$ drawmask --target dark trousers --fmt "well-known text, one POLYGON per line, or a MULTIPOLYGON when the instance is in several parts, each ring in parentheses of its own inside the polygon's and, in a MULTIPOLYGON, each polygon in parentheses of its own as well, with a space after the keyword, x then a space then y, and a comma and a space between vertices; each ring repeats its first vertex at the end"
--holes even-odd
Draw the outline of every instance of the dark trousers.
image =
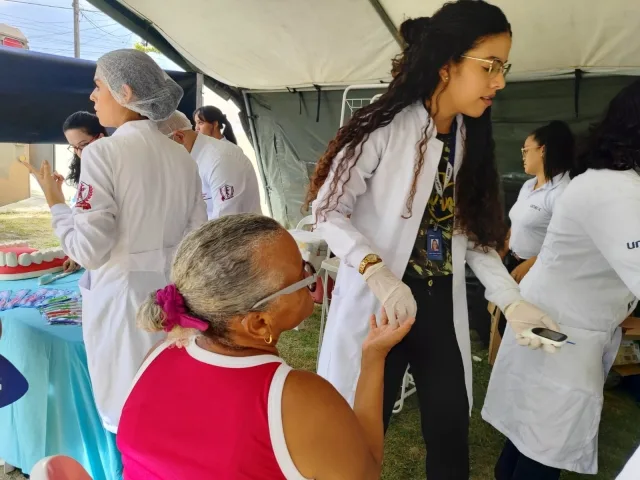
POLYGON ((495 467, 495 480, 558 480, 562 470, 541 464, 521 454, 511 441, 507 439, 502 452, 495 467))
POLYGON ((453 320, 452 276, 418 280, 405 277, 404 282, 411 288, 417 303, 418 311, 416 321, 408 335, 388 353, 385 366, 384 401, 383 408, 385 431, 389 423, 407 365, 409 365, 416 386, 421 418, 422 433, 427 448, 426 471, 428 480, 469 480, 469 450, 468 446, 469 410, 462 359, 455 335, 453 320))

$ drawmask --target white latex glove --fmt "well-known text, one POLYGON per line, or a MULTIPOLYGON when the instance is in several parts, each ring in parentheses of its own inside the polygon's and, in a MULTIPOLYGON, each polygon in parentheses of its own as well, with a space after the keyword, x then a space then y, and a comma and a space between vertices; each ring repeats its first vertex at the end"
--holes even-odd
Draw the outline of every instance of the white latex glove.
POLYGON ((367 268, 363 277, 376 297, 382 304, 387 313, 390 324, 402 324, 408 319, 415 318, 417 311, 417 305, 410 288, 399 279, 382 262, 367 268))
POLYGON ((561 332, 560 328, 557 323, 541 310, 535 306, 525 301, 519 301, 508 306, 505 310, 504 314, 507 321, 516 334, 516 340, 519 345, 528 346, 532 349, 536 349, 542 346, 545 351, 549 353, 556 353, 557 347, 550 345, 543 345, 539 338, 528 338, 523 336, 522 333, 533 328, 540 327, 549 329, 557 332, 561 332))

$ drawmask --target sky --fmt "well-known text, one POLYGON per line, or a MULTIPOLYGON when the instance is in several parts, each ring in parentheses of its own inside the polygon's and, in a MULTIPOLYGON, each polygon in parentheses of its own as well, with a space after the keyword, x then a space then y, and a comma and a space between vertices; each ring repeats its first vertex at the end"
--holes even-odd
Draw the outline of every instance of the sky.
MULTIPOLYGON (((72 0, 0 0, 0 22, 20 29, 28 39, 30 50, 51 54, 74 57, 73 17, 72 0)), ((82 59, 96 60, 103 54, 109 51, 122 48, 130 48, 141 39, 84 0, 80 0, 81 15, 80 20, 80 55, 82 59)), ((163 69, 182 70, 163 55, 153 54, 153 56, 163 69)))
MULTIPOLYGON (((0 0, 0 24, 6 24, 20 29, 28 39, 30 50, 48 54, 74 57, 73 15, 72 0, 0 0)), ((80 58, 96 61, 103 54, 113 50, 132 47, 140 38, 98 10, 85 0, 80 0, 81 15, 80 22, 80 58)), ((252 146, 244 132, 238 117, 238 108, 230 101, 225 101, 205 87, 204 92, 204 105, 214 105, 221 109, 231 121, 240 146, 257 169, 256 161, 252 146)), ((164 70, 183 70, 161 54, 150 54, 164 70)), ((60 168, 61 173, 65 173, 67 153, 66 146, 58 146, 55 154, 62 160, 56 163, 60 168)), ((261 184, 260 192, 263 206, 263 211, 267 211, 264 198, 264 191, 261 184)), ((69 198, 74 193, 70 191, 69 198)))

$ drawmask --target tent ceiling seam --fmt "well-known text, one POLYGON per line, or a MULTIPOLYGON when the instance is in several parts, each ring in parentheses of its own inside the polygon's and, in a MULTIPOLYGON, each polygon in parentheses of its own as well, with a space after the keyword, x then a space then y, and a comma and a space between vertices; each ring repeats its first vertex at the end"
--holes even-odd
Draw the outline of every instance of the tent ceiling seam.
POLYGON ((404 42, 398 30, 388 14, 384 8, 381 4, 379 0, 369 0, 369 2, 376 12, 376 13, 396 42, 402 50, 404 47, 404 42))

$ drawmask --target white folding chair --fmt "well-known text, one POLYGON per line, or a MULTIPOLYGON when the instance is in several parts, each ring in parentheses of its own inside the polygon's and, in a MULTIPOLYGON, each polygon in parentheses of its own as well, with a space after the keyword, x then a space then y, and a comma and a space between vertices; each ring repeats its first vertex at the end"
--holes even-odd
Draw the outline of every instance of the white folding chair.
POLYGON ((331 253, 329 248, 327 248, 327 256, 321 265, 321 272, 323 276, 323 287, 325 290, 323 297, 318 343, 318 349, 316 363, 317 367, 319 360, 320 352, 322 345, 324 330, 330 304, 328 292, 328 285, 329 277, 331 277, 334 282, 336 281, 340 263, 340 259, 336 257, 330 258, 331 253))
POLYGON ((396 414, 402 410, 404 405, 405 399, 412 395, 416 392, 415 384, 414 380, 412 376, 409 372, 409 368, 408 366, 405 372, 401 386, 400 397, 397 401, 394 406, 393 413, 396 414))
POLYGON ((300 220, 296 227, 297 230, 305 230, 305 227, 310 226, 314 224, 314 220, 312 215, 309 215, 300 220))
MULTIPOLYGON (((312 215, 308 215, 300 220, 296 227, 296 230, 311 230, 311 228, 307 228, 305 227, 310 227, 314 225, 314 220, 312 215)), ((304 320, 301 324, 295 327, 294 328, 295 331, 299 331, 300 326, 304 324, 304 320)), ((320 274, 320 272, 317 273, 320 274)))

